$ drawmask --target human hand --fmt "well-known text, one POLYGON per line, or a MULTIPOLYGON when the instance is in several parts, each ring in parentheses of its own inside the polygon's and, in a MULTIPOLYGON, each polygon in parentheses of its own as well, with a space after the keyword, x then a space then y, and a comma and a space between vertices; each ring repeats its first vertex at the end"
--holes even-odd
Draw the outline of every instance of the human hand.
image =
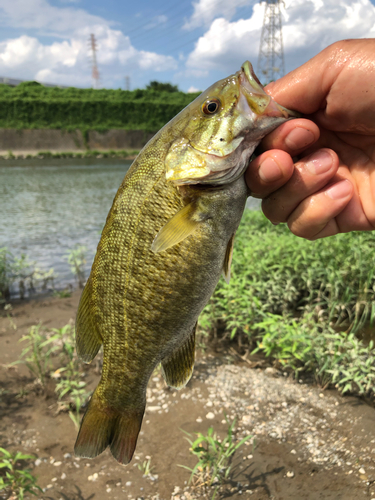
POLYGON ((246 174, 246 180, 253 194, 263 199, 262 208, 266 216, 274 223, 286 222, 294 234, 310 239, 314 239, 355 230, 373 230, 375 226, 375 39, 340 41, 330 46, 301 67, 265 88, 280 105, 304 113, 307 119, 297 119, 284 123, 262 141, 261 148, 264 152, 251 163, 246 174), (301 158, 293 164, 292 156, 301 158))

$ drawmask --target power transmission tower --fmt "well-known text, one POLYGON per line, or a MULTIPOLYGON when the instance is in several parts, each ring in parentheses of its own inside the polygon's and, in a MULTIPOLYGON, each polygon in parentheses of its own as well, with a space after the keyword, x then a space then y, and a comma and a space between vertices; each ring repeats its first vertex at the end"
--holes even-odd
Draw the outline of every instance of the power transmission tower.
POLYGON ((97 65, 97 59, 96 55, 97 49, 97 44, 94 33, 90 35, 89 44, 91 45, 92 55, 92 72, 93 84, 93 88, 98 89, 99 87, 99 81, 100 77, 99 72, 97 65))
POLYGON ((131 77, 127 76, 125 78, 125 90, 129 91, 130 89, 130 78, 131 77))
POLYGON ((264 84, 266 84, 283 76, 285 72, 284 65, 283 43, 282 36, 282 20, 280 7, 284 0, 261 0, 261 3, 266 2, 263 25, 261 35, 257 72, 259 77, 264 84))

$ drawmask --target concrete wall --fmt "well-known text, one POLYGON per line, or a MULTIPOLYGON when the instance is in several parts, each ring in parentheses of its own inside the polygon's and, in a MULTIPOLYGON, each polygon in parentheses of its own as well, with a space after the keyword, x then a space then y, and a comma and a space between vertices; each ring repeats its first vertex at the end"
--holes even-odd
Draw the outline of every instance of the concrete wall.
MULTIPOLYGON (((81 131, 69 132, 63 130, 49 129, 25 129, 21 130, 13 129, 0 129, 0 150, 5 151, 11 150, 12 151, 74 151, 87 149, 81 131)), ((100 133, 96 131, 89 131, 88 136, 88 145, 89 149, 135 149, 139 151, 154 134, 136 130, 126 130, 118 129, 100 133)))

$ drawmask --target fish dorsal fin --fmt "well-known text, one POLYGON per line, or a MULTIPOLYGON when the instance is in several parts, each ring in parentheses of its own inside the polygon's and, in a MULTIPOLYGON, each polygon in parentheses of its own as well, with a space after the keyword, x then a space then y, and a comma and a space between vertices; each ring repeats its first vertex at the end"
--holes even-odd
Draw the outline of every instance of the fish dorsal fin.
POLYGON ((151 246, 151 250, 155 253, 163 251, 177 244, 186 238, 196 230, 202 220, 197 213, 196 202, 191 202, 183 208, 176 214, 160 229, 151 246))
POLYGON ((95 357, 102 343, 102 338, 93 323, 92 318, 93 314, 90 301, 91 293, 91 280, 89 279, 85 286, 81 297, 77 314, 76 325, 76 346, 78 357, 87 363, 90 363, 95 357))
POLYGON ((192 376, 195 357, 195 335, 197 326, 196 324, 191 334, 184 344, 172 353, 172 355, 161 363, 163 376, 168 386, 180 389, 186 385, 192 376))
POLYGON ((233 254, 234 242, 235 233, 234 232, 228 243, 224 260, 223 267, 223 276, 226 282, 229 284, 230 280, 231 270, 231 266, 233 254))

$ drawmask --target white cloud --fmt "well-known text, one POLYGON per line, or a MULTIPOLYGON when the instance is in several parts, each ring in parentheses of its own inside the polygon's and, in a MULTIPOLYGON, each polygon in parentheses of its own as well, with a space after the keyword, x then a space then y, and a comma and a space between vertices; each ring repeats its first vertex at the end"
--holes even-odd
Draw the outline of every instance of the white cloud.
POLYGON ((0 25, 29 29, 41 30, 58 35, 68 36, 76 31, 80 31, 82 27, 101 25, 109 25, 109 22, 98 16, 93 15, 82 9, 71 7, 58 7, 50 5, 47 0, 0 0, 0 25))
POLYGON ((208 26, 215 18, 222 17, 228 20, 232 18, 238 8, 255 4, 255 0, 232 0, 228 1, 224 0, 199 0, 193 3, 194 11, 191 17, 184 25, 184 29, 193 29, 202 26, 208 26))
POLYGON ((196 86, 191 86, 187 91, 187 93, 196 93, 200 91, 201 90, 195 87, 196 86))
MULTIPOLYGON (((288 71, 308 60, 325 47, 333 42, 341 39, 371 37, 375 36, 375 6, 368 0, 286 0, 285 17, 283 21, 283 36, 286 67, 288 71)), ((258 56, 260 35, 264 12, 264 4, 255 4, 251 18, 231 22, 223 17, 212 22, 209 28, 199 40, 187 60, 187 67, 190 71, 195 69, 220 70, 223 74, 228 74, 237 69, 245 59, 249 59, 256 66, 258 56)))
POLYGON ((109 86, 123 84, 124 75, 136 74, 138 76, 151 71, 157 72, 172 70, 177 67, 177 62, 173 57, 135 49, 129 38, 120 31, 112 29, 107 21, 82 10, 69 7, 60 8, 49 5, 46 0, 0 0, 0 7, 6 15, 1 21, 18 26, 52 31, 59 34, 56 42, 44 45, 37 37, 24 35, 0 42, 0 75, 23 79, 34 79, 42 82, 66 85, 91 86, 91 55, 88 42, 91 33, 95 34, 97 42, 97 57, 102 86, 109 86), (30 16, 30 5, 37 14, 30 16), (12 7, 12 2, 18 9, 12 7))
POLYGON ((247 59, 255 62, 258 53, 260 34, 263 16, 263 9, 261 5, 255 5, 252 17, 248 19, 241 19, 235 22, 231 22, 223 18, 215 19, 211 25, 209 30, 199 39, 194 50, 189 56, 186 64, 189 69, 200 69, 211 70, 218 69, 229 74, 239 66, 247 59))

